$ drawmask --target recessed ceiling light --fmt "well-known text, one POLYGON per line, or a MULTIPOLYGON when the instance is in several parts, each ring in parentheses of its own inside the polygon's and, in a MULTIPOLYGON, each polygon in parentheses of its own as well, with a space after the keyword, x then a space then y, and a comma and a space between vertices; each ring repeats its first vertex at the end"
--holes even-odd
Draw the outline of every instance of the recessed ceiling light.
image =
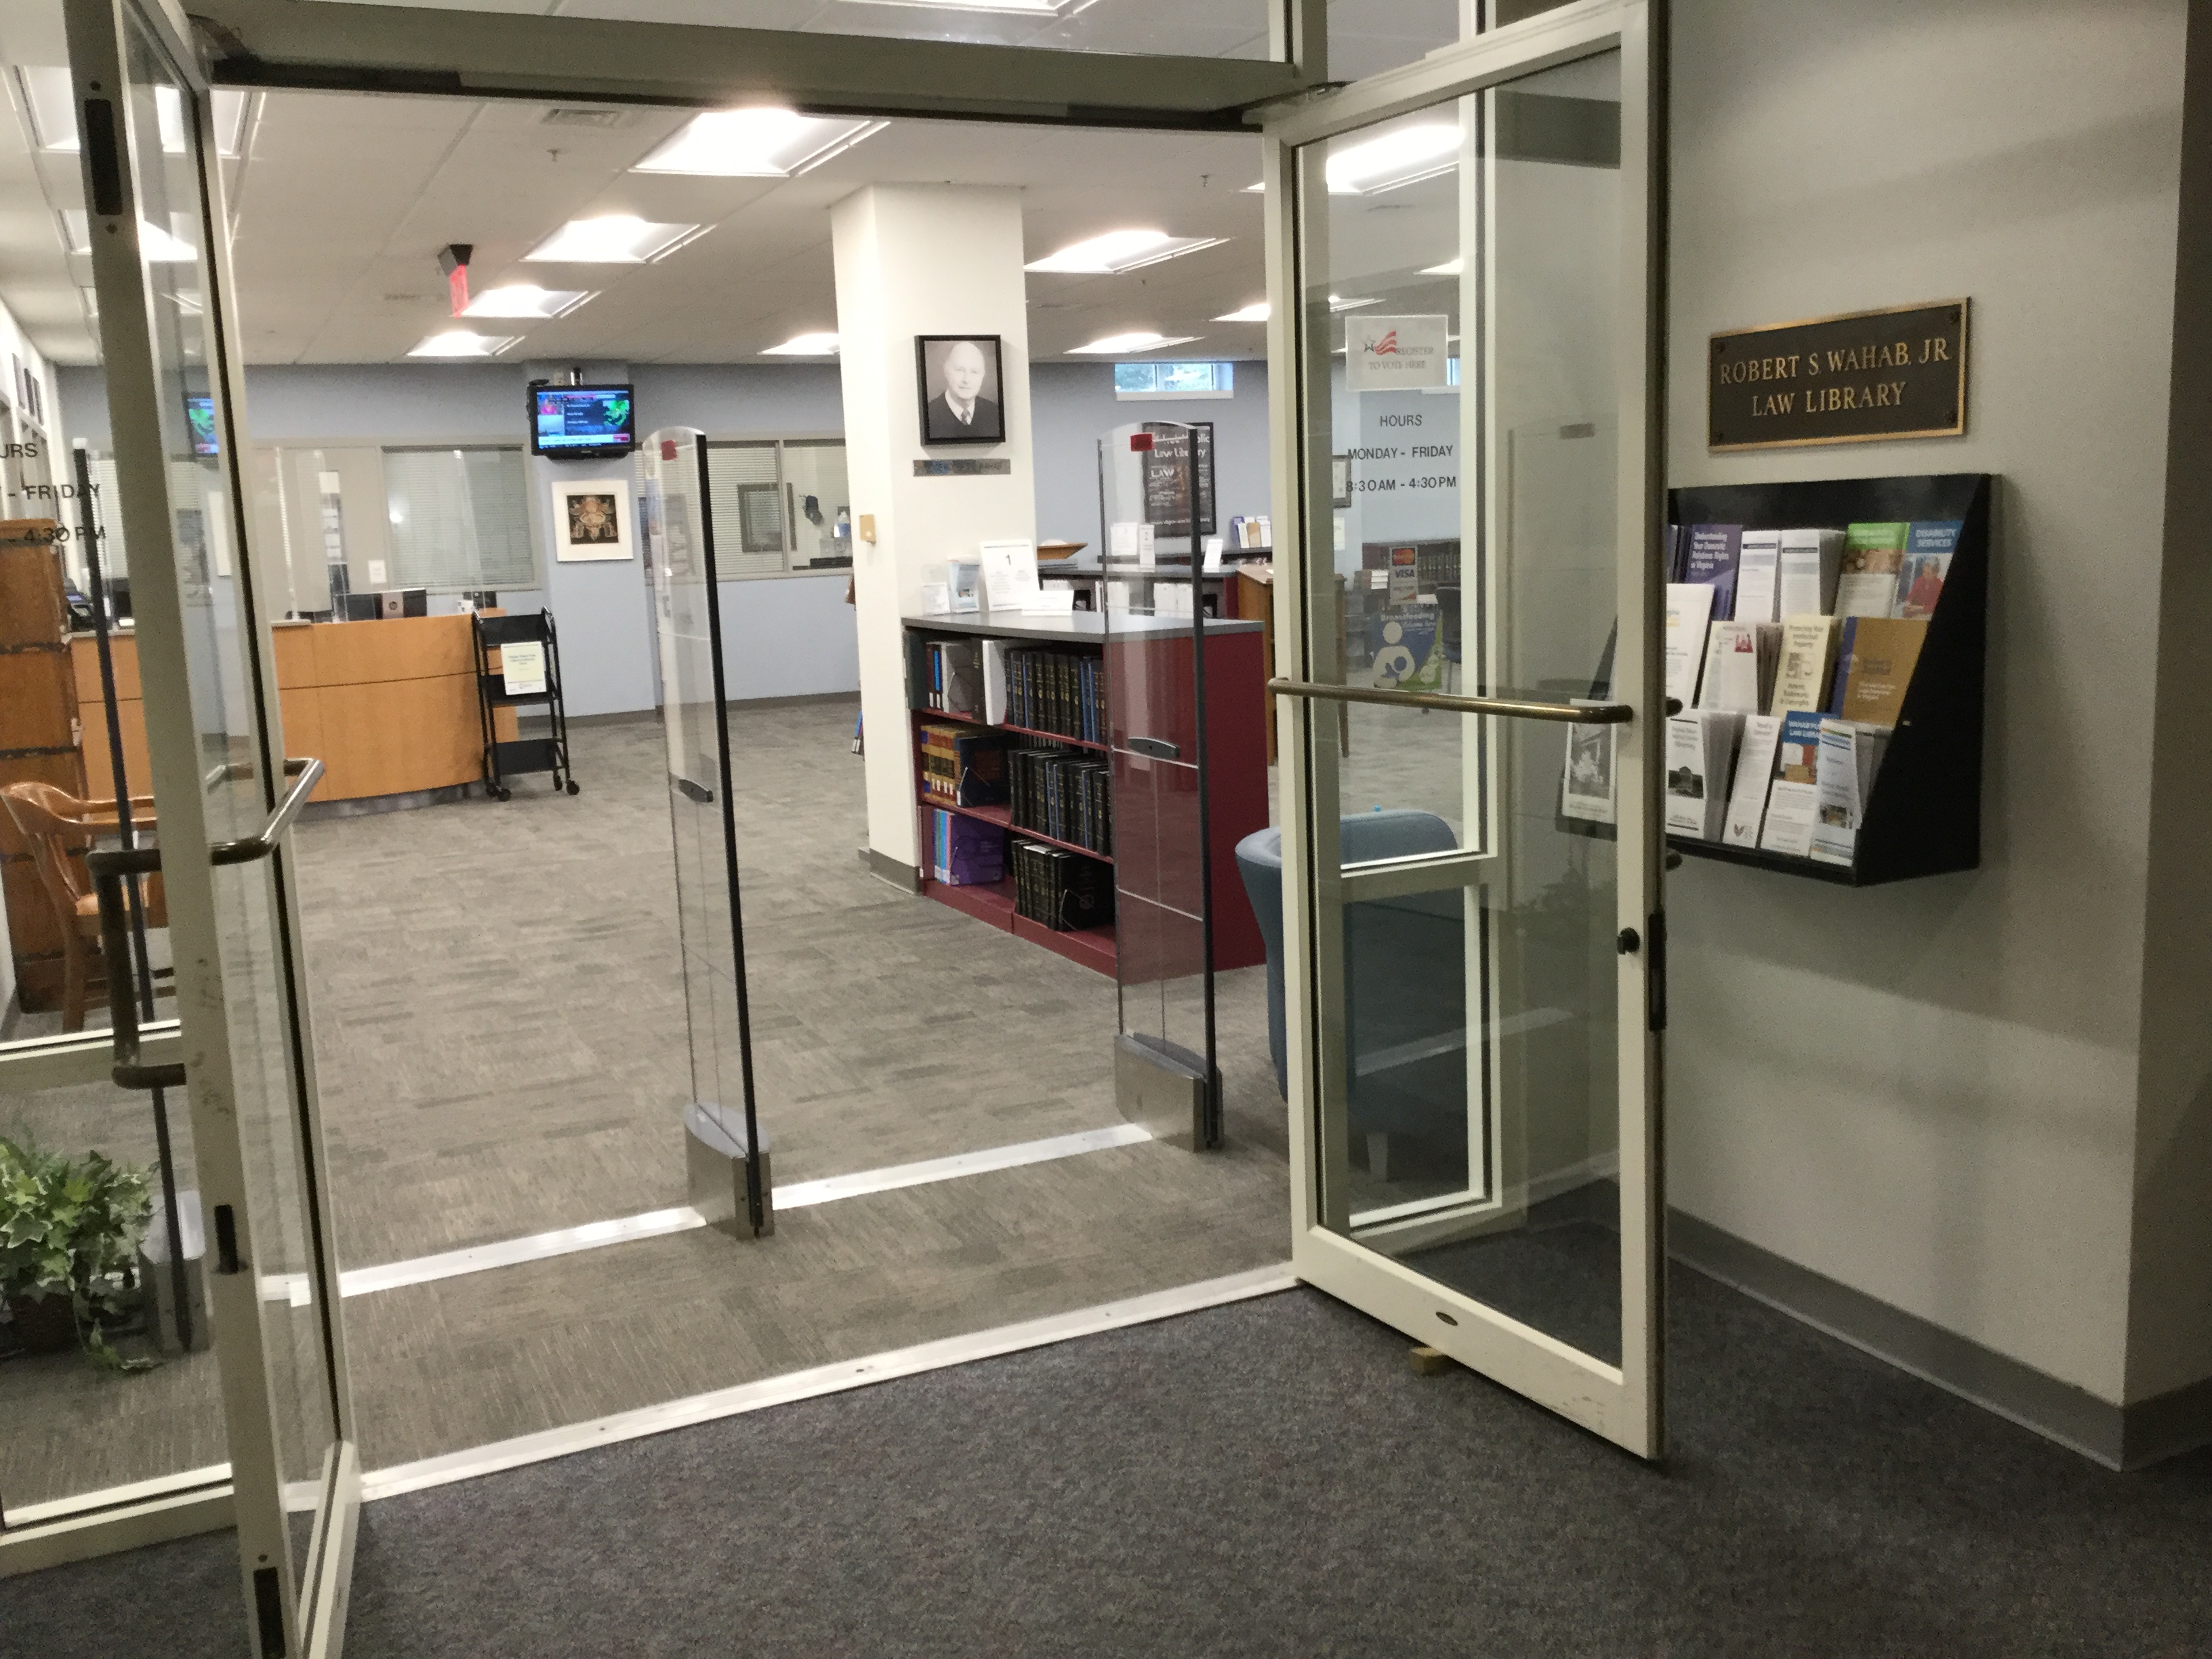
POLYGON ((634 264, 653 262, 677 250, 703 230, 700 225, 650 222, 630 215, 609 215, 569 221, 524 256, 526 261, 544 262, 634 264))
POLYGON ((797 175, 847 150, 889 125, 882 120, 815 118, 777 107, 753 107, 702 113, 649 154, 632 171, 708 176, 781 178, 797 175))
POLYGON ((1103 337, 1085 345, 1070 349, 1072 353, 1102 354, 1124 354, 1141 352, 1188 343, 1201 337, 1169 337, 1150 331, 1133 331, 1103 337))
POLYGON ((1258 193, 1264 194, 1266 188, 1265 179, 1253 183, 1243 188, 1243 193, 1258 193))
POLYGON ((527 283, 490 289, 474 297, 461 314, 468 317, 549 319, 564 316, 596 296, 595 291, 571 290, 550 290, 527 283))
MULTIPOLYGON (((80 149, 73 86, 68 69, 46 66, 20 66, 15 71, 37 148, 52 152, 75 153, 80 149)), ((238 89, 216 89, 213 94, 213 121, 218 154, 226 160, 240 154, 249 94, 238 89)), ((157 125, 163 150, 173 155, 184 153, 184 128, 180 95, 174 87, 159 86, 154 88, 157 125)))
POLYGON ((839 336, 834 332, 811 332, 798 335, 779 345, 765 348, 761 355, 818 356, 835 356, 839 350, 839 336))
POLYGON ((456 329, 429 336, 408 352, 409 356, 449 358, 483 358, 493 356, 518 343, 520 337, 490 337, 456 329))
POLYGON ((1270 301, 1261 301, 1249 304, 1240 309, 1213 319, 1216 322, 1234 323, 1264 323, 1270 319, 1271 313, 1270 301))
POLYGON ((1456 257, 1442 264, 1422 269, 1419 274, 1445 276, 1456 276, 1463 274, 1464 265, 1463 257, 1456 257))
POLYGON ((1331 294, 1328 299, 1332 313, 1339 313, 1373 305, 1380 302, 1376 297, 1345 297, 1331 294))
POLYGON ((1458 126, 1431 123, 1402 126, 1330 155, 1326 168, 1328 188, 1332 194, 1373 194, 1440 175, 1456 168, 1462 134, 1458 126))
POLYGON ((1158 229, 1126 229, 1109 232, 1069 246, 1049 256, 1025 265, 1028 271, 1085 274, 1112 274, 1133 270, 1223 243, 1223 238, 1176 238, 1158 229))

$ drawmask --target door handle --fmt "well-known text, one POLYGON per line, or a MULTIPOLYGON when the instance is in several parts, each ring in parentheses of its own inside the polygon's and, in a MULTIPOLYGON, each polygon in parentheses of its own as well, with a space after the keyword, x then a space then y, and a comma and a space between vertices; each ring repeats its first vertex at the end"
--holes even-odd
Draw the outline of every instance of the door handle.
POLYGON ((709 787, 690 779, 679 776, 675 781, 676 787, 685 797, 696 804, 704 805, 712 804, 715 798, 714 791, 709 787))
MULTIPOLYGON (((109 987, 114 1063, 112 1076, 118 1086, 139 1091, 184 1087, 188 1079, 183 1063, 148 1065, 143 1061, 134 958, 130 951, 124 883, 126 876, 158 874, 162 868, 162 850, 155 846, 91 852, 85 860, 94 884, 109 987)), ((256 836, 210 846, 210 864, 227 866, 255 861, 271 854, 325 773, 324 763, 317 758, 286 759, 283 771, 294 782, 256 836)))
POLYGON ((1130 737, 1126 741, 1126 746, 1133 752, 1157 759, 1173 760, 1181 757, 1180 746, 1169 740, 1149 737, 1130 737))

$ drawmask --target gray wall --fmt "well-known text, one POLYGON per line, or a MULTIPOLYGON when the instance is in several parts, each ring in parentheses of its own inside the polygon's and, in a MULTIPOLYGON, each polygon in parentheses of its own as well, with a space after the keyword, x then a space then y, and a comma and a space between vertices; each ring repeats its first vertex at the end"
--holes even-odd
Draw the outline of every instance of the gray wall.
MULTIPOLYGON (((1674 13, 1671 484, 1962 471, 2000 473, 1991 586, 1984 866, 1976 872, 1860 891, 1692 860, 1673 878, 1668 1158, 1673 1202, 1734 1234, 2117 1404, 2137 1391, 2126 1369, 2151 759, 2152 639, 2159 614, 2185 10, 2184 0, 1954 0, 1905 9, 1888 0, 1779 7, 1761 0, 1692 0, 1674 13), (1705 451, 1701 365, 1713 330, 1959 295, 1974 302, 1970 434, 1962 439, 1720 458, 1705 451)), ((2189 1366, 2160 1366, 2160 1386, 2212 1370, 2201 1334, 2189 1366)))
MULTIPOLYGON (((1216 423, 1217 482, 1221 516, 1269 511, 1265 365, 1240 362, 1233 399, 1121 402, 1114 398, 1110 364, 1039 364, 1031 381, 1040 535, 1100 544, 1095 442, 1104 431, 1138 419, 1211 420, 1216 423)), ((256 440, 520 440, 524 433, 524 384, 544 365, 265 366, 248 370, 248 412, 256 440)), ((608 474, 607 464, 532 461, 532 510, 538 516, 545 590, 501 595, 514 609, 550 608, 558 620, 569 712, 577 715, 647 709, 654 705, 647 608, 638 563, 560 564, 554 560, 546 502, 554 477, 608 474)), ((725 584, 723 627, 735 694, 758 697, 858 691, 857 641, 843 572, 830 575, 725 584)), ((713 435, 839 434, 844 422, 839 376, 834 365, 636 366, 629 369, 646 427, 694 426, 713 435)), ((96 369, 61 371, 61 398, 70 433, 106 442, 106 392, 96 369)))
POLYGON ((1031 415, 1039 538, 1084 541, 1092 551, 1102 548, 1097 447, 1099 437, 1117 427, 1147 420, 1215 423, 1217 522, 1224 535, 1229 517, 1271 514, 1267 433, 1267 384, 1265 363, 1239 361, 1234 367, 1235 397, 1228 399, 1116 399, 1109 364, 1038 363, 1031 368, 1031 415))

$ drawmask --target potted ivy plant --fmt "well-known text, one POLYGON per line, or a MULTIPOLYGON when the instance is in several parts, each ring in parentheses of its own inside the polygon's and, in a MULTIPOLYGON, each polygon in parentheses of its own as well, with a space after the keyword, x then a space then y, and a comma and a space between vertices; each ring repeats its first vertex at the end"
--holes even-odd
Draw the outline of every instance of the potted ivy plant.
POLYGON ((124 1360, 107 1342, 106 1329, 126 1316, 137 1302, 136 1265, 137 1249, 151 1211, 148 1172, 93 1152, 78 1159, 0 1137, 0 1295, 8 1304, 19 1342, 35 1351, 57 1351, 75 1341, 94 1363, 112 1370, 138 1370, 151 1362, 124 1360))

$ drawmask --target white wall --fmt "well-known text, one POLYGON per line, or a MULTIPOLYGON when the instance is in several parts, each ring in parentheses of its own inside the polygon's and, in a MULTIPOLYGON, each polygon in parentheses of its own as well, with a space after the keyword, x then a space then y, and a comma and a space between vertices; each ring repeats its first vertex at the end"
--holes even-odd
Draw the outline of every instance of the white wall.
POLYGON ((1887 0, 1778 7, 1761 0, 1686 0, 1674 11, 1671 484, 1964 471, 2002 474, 1994 530, 1982 869, 1863 892, 1692 860, 1670 879, 1669 1178, 1675 1204, 1729 1232, 2117 1404, 2130 1396, 2125 1370, 2150 767, 2151 639, 2159 609, 2185 9, 2183 0, 1945 0, 1905 9, 1887 0), (1701 366, 1713 330, 1960 295, 1973 301, 1970 434, 1963 439, 1723 457, 1705 452, 1701 366))
MULTIPOLYGON (((871 186, 842 200, 832 210, 848 465, 854 520, 873 516, 877 542, 854 541, 863 715, 872 732, 902 734, 908 726, 902 617, 918 612, 925 572, 993 538, 1036 538, 1038 500, 1033 471, 1021 196, 1015 189, 943 186, 871 186), (914 337, 919 335, 1000 335, 1006 443, 962 448, 960 456, 1010 462, 1006 476, 915 477, 912 463, 922 456, 914 337)), ((920 862, 911 742, 876 740, 866 745, 870 847, 909 867, 920 862)))

